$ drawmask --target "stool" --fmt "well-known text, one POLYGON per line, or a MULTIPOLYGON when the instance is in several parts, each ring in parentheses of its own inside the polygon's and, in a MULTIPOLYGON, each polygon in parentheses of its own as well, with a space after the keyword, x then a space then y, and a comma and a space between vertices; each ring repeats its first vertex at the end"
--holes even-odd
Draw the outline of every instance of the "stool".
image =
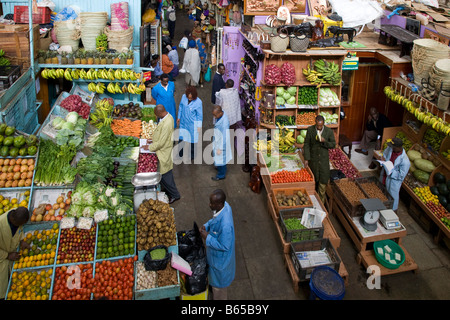
POLYGON ((347 136, 343 134, 339 134, 339 145, 342 149, 345 152, 343 149, 344 147, 348 147, 349 149, 348 153, 346 153, 349 159, 351 158, 352 142, 347 136))

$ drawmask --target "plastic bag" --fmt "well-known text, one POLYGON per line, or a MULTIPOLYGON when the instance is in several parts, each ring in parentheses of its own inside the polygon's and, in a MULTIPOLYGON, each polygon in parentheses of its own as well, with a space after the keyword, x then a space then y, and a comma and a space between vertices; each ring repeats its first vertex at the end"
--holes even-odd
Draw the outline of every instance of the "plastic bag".
POLYGON ((211 69, 209 65, 207 69, 207 70, 204 76, 204 80, 207 82, 210 82, 211 80, 211 69))
POLYGON ((383 7, 382 9, 381 4, 374 0, 329 0, 333 10, 335 12, 342 17, 343 27, 355 27, 362 26, 375 20, 383 16, 384 12, 383 7))
POLYGON ((76 6, 69 6, 63 9, 55 16, 54 21, 54 22, 59 21, 63 21, 75 19, 77 18, 80 12, 80 8, 76 6))
POLYGON ((164 270, 166 267, 168 262, 170 261, 171 255, 168 251, 167 247, 163 245, 158 245, 148 250, 144 257, 144 266, 147 271, 153 271, 164 270), (155 250, 158 249, 164 249, 166 252, 165 258, 157 260, 153 260, 151 256, 151 251, 155 250))
POLYGON ((346 178, 345 174, 340 170, 336 169, 332 169, 331 171, 330 169, 330 179, 331 181, 338 180, 345 178, 346 178))
POLYGON ((207 281, 208 269, 208 265, 207 263, 206 252, 203 246, 200 250, 196 251, 196 258, 191 264, 192 276, 186 276, 185 285, 186 292, 191 295, 194 295, 203 292, 207 289, 208 279, 207 281))
POLYGON ((156 14, 155 10, 151 9, 147 9, 144 13, 142 17, 142 22, 145 23, 150 23, 154 21, 156 16, 156 14))
POLYGON ((197 251, 203 247, 203 244, 197 224, 194 221, 193 229, 186 231, 181 231, 177 232, 178 246, 179 251, 178 254, 185 260, 190 263, 199 255, 197 251))

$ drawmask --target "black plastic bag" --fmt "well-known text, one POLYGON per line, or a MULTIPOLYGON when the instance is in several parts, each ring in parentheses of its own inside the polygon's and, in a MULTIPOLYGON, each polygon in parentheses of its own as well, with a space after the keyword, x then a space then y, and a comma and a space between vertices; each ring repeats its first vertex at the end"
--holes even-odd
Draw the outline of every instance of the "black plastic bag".
POLYGON ((205 249, 206 248, 202 247, 194 253, 198 256, 196 258, 191 264, 192 275, 186 275, 185 285, 186 293, 190 295, 194 295, 203 292, 207 289, 208 282, 207 278, 208 272, 208 267, 205 249))
POLYGON ((331 171, 330 169, 330 180, 333 181, 341 179, 346 178, 345 174, 340 170, 336 169, 332 169, 331 171))
POLYGON ((190 263, 196 258, 198 250, 203 247, 203 243, 196 221, 194 223, 193 229, 186 231, 181 231, 177 232, 178 244, 178 255, 189 263, 190 263))
POLYGON ((147 271, 153 271, 164 270, 166 267, 171 258, 171 253, 168 252, 168 248, 166 246, 162 245, 158 245, 148 250, 144 257, 144 266, 147 271), (162 259, 157 260, 153 260, 151 256, 151 251, 155 250, 157 249, 165 249, 166 253, 165 257, 162 259))

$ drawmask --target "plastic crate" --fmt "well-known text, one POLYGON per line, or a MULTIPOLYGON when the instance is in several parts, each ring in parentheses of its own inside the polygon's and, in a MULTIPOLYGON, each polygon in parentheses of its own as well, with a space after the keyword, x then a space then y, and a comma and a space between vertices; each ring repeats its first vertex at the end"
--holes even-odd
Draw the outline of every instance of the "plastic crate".
POLYGON ((394 201, 392 197, 389 193, 384 185, 379 181, 378 177, 368 177, 364 178, 359 178, 355 179, 356 183, 360 188, 366 196, 368 198, 379 198, 383 203, 386 207, 388 209, 392 209, 394 201), (370 195, 366 190, 364 185, 365 185, 369 183, 373 183, 379 189, 380 195, 382 195, 386 198, 382 198, 378 196, 370 195))
MULTIPOLYGON (((52 270, 51 275, 45 274, 44 280, 49 279, 50 279, 51 283, 50 287, 51 288, 46 291, 47 298, 44 300, 50 300, 51 295, 52 297, 54 278, 54 266, 50 266, 52 267, 43 267, 31 269, 27 269, 13 270, 10 277, 7 292, 5 296, 5 300, 18 300, 11 297, 9 297, 9 291, 14 292, 11 288, 12 284, 17 285, 18 277, 16 277, 17 274, 24 273, 24 272, 31 273, 30 279, 35 279, 37 275, 43 272, 44 271, 52 270)), ((30 284, 30 288, 31 290, 31 286, 30 284)))
POLYGON ((19 79, 21 75, 21 67, 16 65, 11 65, 7 66, 0 66, 0 91, 5 90, 11 87, 15 81, 19 79))
POLYGON ((322 266, 328 266, 339 272, 339 266, 341 261, 334 247, 331 243, 328 238, 321 238, 323 239, 310 240, 299 242, 291 243, 291 248, 290 253, 293 264, 298 276, 300 281, 304 281, 309 279, 311 274, 315 267, 322 266), (311 251, 323 251, 327 253, 329 261, 322 264, 311 266, 304 267, 300 262, 297 254, 306 252, 311 251))
POLYGON ((284 240, 289 243, 302 241, 309 240, 322 239, 324 232, 324 227, 302 229, 288 230, 288 229, 284 221, 291 218, 296 218, 301 220, 305 208, 298 208, 292 209, 280 210, 279 224, 281 229, 284 236, 284 240))
POLYGON ((31 202, 31 195, 32 197, 31 191, 31 187, 24 189, 23 188, 19 189, 10 189, 3 191, 0 188, 0 195, 4 198, 2 199, 6 199, 10 200, 15 198, 17 199, 19 204, 20 204, 20 202, 26 199, 25 191, 29 191, 30 194, 27 208, 30 210, 31 202))
MULTIPOLYGON (((52 205, 56 203, 59 196, 63 196, 65 200, 66 199, 68 192, 74 190, 71 188, 55 188, 37 189, 33 188, 33 193, 30 199, 30 210, 31 212, 42 204, 48 204, 52 205)), ((59 209, 55 212, 55 216, 59 214, 59 209)), ((35 224, 38 222, 29 222, 35 224)))
MULTIPOLYGON (((40 24, 47 24, 51 22, 51 9, 47 7, 38 7, 38 12, 36 13, 32 13, 32 19, 33 23, 40 24)), ((17 4, 14 8, 14 19, 15 23, 20 24, 25 24, 29 23, 29 6, 17 6, 17 4)))

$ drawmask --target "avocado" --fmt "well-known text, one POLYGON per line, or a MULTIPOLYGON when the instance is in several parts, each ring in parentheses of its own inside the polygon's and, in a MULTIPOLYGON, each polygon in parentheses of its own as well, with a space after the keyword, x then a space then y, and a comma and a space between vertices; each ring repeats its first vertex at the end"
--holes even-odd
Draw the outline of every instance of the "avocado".
POLYGON ((3 144, 5 146, 11 146, 14 142, 14 137, 8 136, 4 139, 3 144))
POLYGON ((4 146, 0 148, 0 156, 3 157, 8 157, 9 153, 9 148, 8 146, 4 146))
POLYGON ((9 151, 9 156, 12 157, 17 157, 19 153, 19 149, 16 147, 14 146, 10 148, 9 151))
POLYGON ((7 125, 5 123, 1 123, 0 126, 0 135, 4 135, 5 133, 5 129, 6 131, 7 125))

